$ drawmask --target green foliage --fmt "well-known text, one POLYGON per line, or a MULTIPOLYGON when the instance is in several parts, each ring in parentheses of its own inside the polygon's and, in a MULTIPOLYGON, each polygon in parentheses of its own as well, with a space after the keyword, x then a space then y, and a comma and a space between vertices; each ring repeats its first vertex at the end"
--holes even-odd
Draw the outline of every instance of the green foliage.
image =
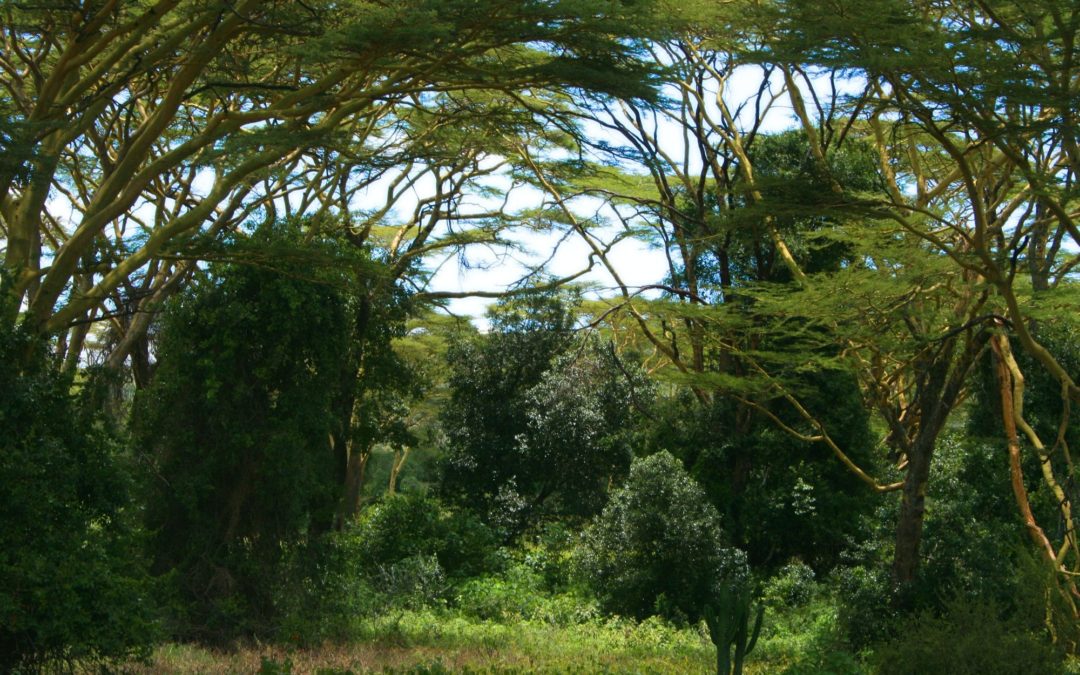
POLYGON ((464 504, 486 511, 495 508, 500 491, 517 473, 517 437, 525 431, 525 393, 540 380, 552 361, 569 343, 572 322, 563 298, 551 294, 529 295, 524 300, 499 303, 490 313, 491 333, 455 347, 449 351, 451 396, 440 417, 446 437, 446 453, 442 465, 441 492, 464 504))
POLYGON ((717 650, 717 675, 742 675, 744 660, 754 649, 760 634, 765 609, 764 605, 758 604, 756 611, 752 609, 752 596, 749 584, 745 580, 740 583, 721 585, 714 599, 715 604, 709 603, 704 606, 704 617, 711 639, 717 650))
POLYGON ((345 535, 353 542, 353 550, 361 568, 372 574, 379 566, 388 567, 405 560, 420 557, 435 558, 444 572, 454 578, 480 574, 492 564, 495 540, 494 533, 471 513, 447 508, 435 498, 419 494, 401 494, 386 498, 364 511, 358 521, 348 528, 345 535))
MULTIPOLYGON (((1013 607, 1015 597, 1025 592, 1018 584, 1017 572, 1027 540, 1013 500, 1002 498, 1012 496, 1008 463, 1003 451, 1004 441, 965 437, 946 433, 939 442, 937 453, 937 474, 928 492, 928 511, 924 525, 923 562, 915 586, 908 591, 914 595, 906 600, 914 607, 939 607, 941 597, 959 593, 1007 608, 1013 607)), ((1033 475, 1038 475, 1036 466, 1032 466, 1033 475)))
POLYGON ((499 622, 482 621, 440 611, 409 612, 397 622, 378 617, 370 622, 366 636, 375 641, 384 640, 398 647, 428 645, 435 646, 444 658, 456 657, 457 662, 474 663, 481 657, 480 669, 486 672, 494 664, 512 672, 668 672, 675 673, 700 671, 713 663, 713 651, 707 639, 695 628, 681 628, 655 617, 639 622, 619 618, 595 619, 570 625, 556 625, 549 622, 528 620, 499 622), (493 664, 488 659, 495 656, 493 664))
POLYGON ((895 606, 894 587, 886 560, 879 560, 875 564, 840 567, 833 571, 831 582, 836 586, 840 601, 840 608, 837 619, 847 641, 856 650, 864 649, 873 643, 890 637, 895 631, 896 622, 902 615, 895 606))
POLYGON ((606 486, 624 478, 632 457, 630 444, 635 402, 651 400, 651 387, 640 370, 623 368, 627 374, 620 372, 612 354, 596 339, 588 339, 571 351, 556 359, 537 384, 525 393, 526 429, 517 440, 517 450, 523 458, 517 478, 519 484, 527 479, 538 486, 539 494, 552 493, 554 504, 547 509, 556 513, 589 515, 599 512, 606 500, 606 486))
POLYGON ((402 559, 391 564, 378 566, 372 575, 384 602, 384 609, 404 610, 438 606, 444 603, 449 589, 445 573, 442 569, 436 556, 417 555, 402 559))
POLYGON ((492 332, 449 352, 451 397, 441 417, 447 439, 441 488, 445 494, 486 514, 488 520, 510 535, 518 534, 545 515, 592 515, 603 505, 608 485, 624 476, 631 457, 629 443, 635 399, 650 400, 650 387, 637 369, 616 366, 610 353, 594 340, 575 343, 571 331, 573 321, 568 298, 553 294, 538 294, 500 304, 491 312, 492 332))
POLYGON ((580 585, 575 570, 575 555, 580 543, 580 532, 575 523, 561 520, 552 520, 543 523, 517 542, 517 554, 523 563, 542 577, 546 588, 556 591, 572 590, 580 585))
POLYGON ((276 610, 272 638, 293 645, 317 645, 327 640, 343 641, 354 638, 364 622, 378 615, 401 615, 408 611, 444 605, 463 578, 479 575, 495 563, 492 532, 470 514, 450 511, 433 498, 416 494, 390 496, 364 511, 356 522, 348 524, 342 531, 328 533, 316 541, 288 547, 285 560, 276 565, 265 582, 271 588, 276 610))
POLYGON ((427 390, 423 367, 401 355, 394 346, 405 334, 408 317, 413 308, 410 296, 396 285, 386 284, 380 270, 369 277, 352 280, 348 308, 351 314, 350 326, 351 332, 347 341, 348 367, 341 369, 341 379, 332 408, 335 412, 335 436, 342 442, 351 436, 354 452, 373 449, 377 443, 397 448, 415 445, 418 440, 413 432, 410 416, 412 407, 427 390))
POLYGON ((383 596, 374 588, 356 553, 355 541, 345 532, 332 532, 312 542, 282 543, 282 557, 275 565, 263 567, 265 574, 262 581, 273 601, 272 626, 263 634, 278 643, 294 647, 324 644, 328 641, 340 642, 352 638, 360 622, 381 609, 383 596))
POLYGON ((736 549, 724 548, 719 516, 701 489, 669 453, 661 453, 635 461, 625 486, 613 493, 610 502, 584 535, 580 563, 586 580, 597 592, 605 609, 641 618, 654 614, 694 621, 701 617, 705 605, 713 602, 721 585, 741 581, 747 574, 745 555, 736 549))
POLYGON ((808 565, 798 560, 792 560, 778 571, 779 572, 766 583, 763 590, 762 601, 774 609, 801 607, 810 601, 817 586, 815 573, 808 565))
MULTIPOLYGON (((756 417, 736 403, 720 398, 704 407, 687 393, 656 407, 659 416, 651 430, 653 447, 666 448, 678 456, 725 519, 725 528, 733 544, 746 551, 754 567, 774 568, 798 557, 821 574, 838 564, 841 552, 853 541, 867 537, 867 523, 879 498, 838 461, 824 444, 798 440, 761 415, 756 417)), ((840 370, 826 370, 798 375, 801 402, 826 426, 835 441, 864 468, 872 466, 873 437, 854 377, 840 370)), ((766 403, 783 422, 798 429, 803 420, 782 401, 766 403)))
MULTIPOLYGON (((739 208, 718 210, 709 225, 725 235, 725 249, 731 282, 740 287, 739 291, 753 295, 755 282, 788 283, 792 275, 778 257, 764 225, 768 221, 781 232, 806 274, 836 272, 855 260, 854 247, 843 239, 843 231, 838 228, 845 216, 836 206, 836 196, 831 187, 834 181, 853 193, 884 193, 875 155, 869 145, 853 140, 828 155, 829 173, 825 176, 811 152, 805 130, 799 129, 764 135, 755 140, 750 150, 756 190, 761 194, 761 201, 749 201, 741 177, 732 188, 739 208)), ((703 250, 702 271, 712 271, 703 250)), ((711 283, 719 285, 720 278, 709 278, 711 283)))
POLYGON ((765 624, 755 652, 754 664, 764 672, 788 675, 862 675, 867 671, 843 636, 838 616, 838 599, 834 588, 810 580, 807 575, 809 568, 800 564, 792 564, 774 578, 766 582, 762 600, 769 608, 769 620, 765 624), (787 594, 778 590, 791 588, 793 583, 802 590, 797 594, 798 604, 791 604, 787 594))
MULTIPOLYGON (((337 425, 332 404, 347 363, 348 316, 339 277, 313 271, 310 264, 326 251, 314 251, 306 265, 297 260, 278 261, 277 269, 245 264, 214 265, 209 276, 176 298, 167 309, 160 332, 157 371, 152 385, 137 399, 133 425, 139 449, 152 469, 147 504, 147 522, 154 535, 152 546, 157 573, 173 573, 185 613, 176 618, 176 629, 187 635, 218 638, 245 632, 264 632, 273 613, 272 588, 263 582, 285 558, 282 546, 297 545, 331 525, 338 497, 338 469, 327 440, 337 425)), ((300 236, 285 225, 275 230, 261 230, 254 237, 270 244, 300 236)))
POLYGON ((72 393, 72 379, 60 373, 41 346, 17 331, 0 330, 0 639, 0 672, 23 668, 30 670, 73 661, 106 662, 145 654, 158 631, 146 561, 141 551, 141 535, 134 520, 130 474, 119 437, 110 429, 105 417, 72 393))
POLYGON ((947 603, 942 613, 923 611, 901 623, 895 638, 877 647, 873 656, 877 671, 883 675, 1025 675, 1029 673, 1043 673, 1050 675, 1063 672, 1062 656, 1050 646, 1045 636, 1017 619, 1003 618, 1001 607, 985 601, 958 596, 947 603))
POLYGON ((638 623, 619 620, 595 621, 568 627, 555 626, 537 622, 495 623, 469 620, 441 610, 406 613, 400 621, 372 620, 362 644, 336 645, 329 649, 288 649, 250 645, 227 651, 212 651, 192 645, 165 645, 155 652, 151 671, 133 669, 137 672, 257 672, 264 659, 281 667, 291 661, 292 672, 322 675, 345 675, 349 673, 429 673, 522 674, 609 673, 676 674, 705 671, 712 663, 712 650, 706 638, 694 629, 679 629, 655 620, 638 623))
MULTIPOLYGON (((918 616, 941 616, 948 612, 953 598, 996 609, 1003 621, 1038 629, 1053 612, 1047 614, 1047 602, 1058 598, 1058 592, 1043 563, 1035 561, 1027 549, 1029 544, 1011 499, 1003 500, 1001 495, 1010 495, 1008 464, 1002 456, 1001 443, 952 433, 945 433, 937 446, 935 479, 929 486, 922 550, 923 558, 917 577, 899 596, 887 568, 891 553, 890 529, 895 520, 895 503, 883 506, 878 514, 879 528, 874 536, 844 554, 850 564, 838 566, 829 577, 841 601, 838 619, 842 631, 855 650, 863 650, 874 644, 902 640, 904 629, 918 616)), ((1056 631, 1063 643, 1075 640, 1075 622, 1054 620, 1062 625, 1056 631)))
POLYGON ((598 617, 600 612, 594 602, 575 593, 551 593, 542 575, 526 564, 518 563, 510 566, 500 574, 469 579, 457 588, 454 599, 454 606, 466 615, 477 619, 510 623, 523 620, 538 621, 554 625, 565 626, 580 624, 598 617))
MULTIPOLYGON (((1080 420, 1068 410, 1072 404, 1062 400, 1060 382, 1029 354, 1017 346, 1014 355, 1024 377, 1024 418, 1034 429, 1049 451, 1047 459, 1074 504, 1078 497, 1075 482, 1080 476, 1070 475, 1073 470, 1061 449, 1080 447, 1080 420)), ((1001 419, 1000 387, 991 355, 987 354, 980 364, 973 388, 974 394, 966 431, 973 444, 982 443, 984 455, 1004 446, 1005 437, 1001 419)), ((1074 379, 1080 378, 1080 323, 1071 315, 1066 314, 1055 318, 1038 322, 1032 325, 1033 335, 1074 379)), ((1038 455, 1025 435, 1020 433, 1022 470, 1037 521, 1048 530, 1060 525, 1061 518, 1053 495, 1044 483, 1038 455)), ((1009 475, 1006 464, 985 456, 981 461, 983 475, 972 475, 968 485, 980 485, 992 479, 1002 492, 1009 490, 1009 475)), ((971 490, 968 498, 979 502, 973 505, 973 512, 993 514, 996 519, 1011 518, 1015 510, 1011 502, 1006 505, 983 490, 971 490)))

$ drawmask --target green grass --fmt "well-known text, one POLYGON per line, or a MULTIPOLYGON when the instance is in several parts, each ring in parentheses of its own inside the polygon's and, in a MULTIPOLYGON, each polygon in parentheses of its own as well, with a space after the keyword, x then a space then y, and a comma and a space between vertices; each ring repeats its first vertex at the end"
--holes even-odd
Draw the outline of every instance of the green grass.
POLYGON ((536 621, 498 622, 472 619, 453 612, 425 610, 378 618, 360 623, 357 638, 346 644, 326 644, 314 649, 291 649, 279 646, 249 645, 226 653, 193 646, 169 644, 156 649, 148 663, 129 666, 126 670, 135 673, 256 673, 266 665, 265 672, 323 673, 400 673, 481 672, 504 673, 710 673, 714 667, 714 649, 706 636, 696 629, 678 629, 659 621, 592 620, 568 627, 536 621))
MULTIPOLYGON (((192 645, 169 644, 158 647, 146 663, 128 665, 121 671, 137 675, 155 673, 264 673, 268 675, 319 673, 326 675, 381 673, 439 674, 458 673, 714 673, 714 649, 703 632, 694 628, 677 628, 658 620, 636 622, 620 619, 593 619, 571 626, 533 620, 480 620, 447 610, 419 610, 359 622, 356 638, 348 642, 305 648, 250 643, 225 652, 192 645)), ((857 675, 871 672, 845 649, 837 636, 835 609, 830 603, 819 600, 772 616, 746 666, 746 675, 857 675)), ((1080 673, 1078 661, 1069 662, 1067 672, 1080 673)))
POLYGON ((849 651, 840 634, 837 607, 831 599, 818 597, 803 606, 775 609, 767 612, 761 636, 753 654, 752 673, 781 673, 785 675, 860 675, 867 672, 858 658, 849 651))
MULTIPOLYGON (((309 647, 249 644, 227 652, 186 645, 169 644, 156 649, 148 663, 128 667, 132 673, 265 673, 443 673, 447 672, 530 673, 715 673, 715 651, 703 626, 679 628, 656 618, 639 622, 618 618, 593 617, 573 622, 537 611, 530 618, 503 616, 496 619, 482 619, 458 610, 423 609, 412 611, 393 611, 383 616, 358 620, 349 641, 309 647)), ((767 612, 762 635, 746 666, 746 675, 773 673, 855 675, 865 672, 853 655, 845 652, 836 629, 836 605, 820 597, 804 606, 767 612)))

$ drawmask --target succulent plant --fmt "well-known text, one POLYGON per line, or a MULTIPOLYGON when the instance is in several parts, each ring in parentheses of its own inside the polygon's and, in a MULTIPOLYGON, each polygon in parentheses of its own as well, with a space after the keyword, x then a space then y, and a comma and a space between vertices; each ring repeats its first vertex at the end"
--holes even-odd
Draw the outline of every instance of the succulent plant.
POLYGON ((704 614, 711 640, 717 649, 717 675, 741 675, 745 657, 754 649, 761 630, 765 606, 758 604, 756 610, 752 609, 752 599, 749 584, 722 584, 717 593, 715 604, 705 605, 704 614), (751 627, 751 615, 755 616, 751 627))

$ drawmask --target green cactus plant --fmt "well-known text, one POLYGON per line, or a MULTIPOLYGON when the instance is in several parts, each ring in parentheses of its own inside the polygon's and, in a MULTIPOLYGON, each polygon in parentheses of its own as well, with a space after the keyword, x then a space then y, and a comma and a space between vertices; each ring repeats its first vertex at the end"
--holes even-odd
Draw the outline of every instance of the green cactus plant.
POLYGON ((728 584, 723 584, 717 593, 716 604, 719 611, 711 604, 704 606, 704 614, 711 640, 717 649, 717 675, 741 675, 745 657, 751 653, 755 646, 760 633, 764 612, 764 606, 759 604, 754 612, 751 608, 752 601, 749 585, 741 584, 734 588, 728 584), (751 628, 751 614, 756 615, 751 628), (734 646, 734 657, 731 653, 734 646))

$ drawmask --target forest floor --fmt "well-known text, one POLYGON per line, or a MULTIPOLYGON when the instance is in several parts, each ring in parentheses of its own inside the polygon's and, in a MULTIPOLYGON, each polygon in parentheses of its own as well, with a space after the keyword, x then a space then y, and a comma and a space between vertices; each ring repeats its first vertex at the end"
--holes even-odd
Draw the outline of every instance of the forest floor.
MULTIPOLYGON (((261 673, 268 675, 319 673, 323 675, 382 673, 438 674, 447 673, 715 673, 715 651, 703 626, 677 627, 656 618, 639 622, 616 618, 593 618, 577 623, 555 623, 523 619, 482 620, 452 611, 424 609, 366 620, 357 625, 355 638, 345 643, 328 643, 318 646, 246 645, 230 650, 212 650, 201 646, 169 644, 158 647, 146 663, 130 665, 122 670, 133 675, 157 673, 261 673)), ((745 667, 747 675, 784 672, 853 674, 865 672, 857 659, 835 644, 835 614, 819 604, 814 610, 785 616, 765 628, 745 667)))
MULTIPOLYGON (((347 642, 307 646, 248 644, 224 651, 177 643, 158 646, 145 662, 127 664, 117 671, 131 675, 169 673, 291 675, 361 675, 370 673, 440 675, 455 673, 572 673, 715 674, 715 650, 702 627, 676 627, 661 620, 591 619, 571 624, 519 619, 482 620, 445 609, 408 611, 358 622, 355 636, 347 642)), ((776 616, 764 629, 743 673, 747 675, 808 675, 826 673, 833 675, 867 675, 874 671, 870 654, 853 655, 837 637, 835 612, 828 604, 820 602, 776 616)), ((1063 672, 1080 675, 1080 660, 1069 660, 1063 672)))
MULTIPOLYGON (((263 673, 267 675, 283 675, 289 673, 320 673, 327 675, 374 673, 706 673, 715 672, 715 651, 707 636, 692 628, 675 628, 654 619, 638 623, 624 620, 591 621, 565 627, 533 621, 495 622, 421 611, 366 624, 358 638, 350 643, 291 648, 275 645, 249 645, 224 652, 196 646, 172 644, 157 647, 148 662, 123 669, 132 674, 167 673, 263 673)), ((750 674, 769 672, 758 667, 748 669, 750 674)))

